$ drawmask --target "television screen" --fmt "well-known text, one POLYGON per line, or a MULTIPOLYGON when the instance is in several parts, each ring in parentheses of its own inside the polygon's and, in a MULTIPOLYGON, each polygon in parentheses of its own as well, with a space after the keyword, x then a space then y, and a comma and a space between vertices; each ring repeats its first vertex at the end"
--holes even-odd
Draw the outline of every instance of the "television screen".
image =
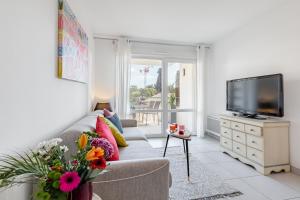
POLYGON ((274 74, 276 75, 271 75, 255 77, 233 80, 227 81, 227 110, 237 112, 248 115, 256 115, 258 114, 265 115, 282 117, 284 115, 283 106, 283 78, 282 74, 274 74))

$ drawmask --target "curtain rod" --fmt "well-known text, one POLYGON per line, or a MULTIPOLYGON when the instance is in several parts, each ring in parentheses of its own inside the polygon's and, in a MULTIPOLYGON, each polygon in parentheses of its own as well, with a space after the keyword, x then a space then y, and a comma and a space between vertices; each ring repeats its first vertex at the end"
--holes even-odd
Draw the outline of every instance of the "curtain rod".
MULTIPOLYGON (((152 44, 162 45, 177 46, 197 47, 198 46, 205 46, 205 48, 210 48, 210 45, 208 44, 191 44, 177 43, 175 42, 173 43, 169 41, 163 42, 165 41, 151 41, 144 39, 146 40, 139 40, 132 38, 127 38, 129 42, 141 43, 152 44)), ((115 41, 115 40, 119 41, 118 40, 123 37, 106 36, 99 36, 95 35, 94 38, 95 39, 99 39, 115 41)), ((124 38, 126 38, 125 36, 124 38)))
POLYGON ((108 38, 94 37, 94 39, 108 40, 113 41, 117 40, 119 39, 108 38))
POLYGON ((103 35, 99 36, 100 35, 94 35, 94 39, 99 39, 110 40, 114 41, 112 40, 119 40, 120 38, 119 37, 111 36, 107 36, 103 35))
POLYGON ((130 42, 140 43, 153 44, 163 45, 176 46, 186 46, 193 47, 197 47, 197 45, 193 44, 175 43, 177 42, 171 43, 173 42, 161 42, 151 41, 147 41, 139 40, 129 39, 130 42))

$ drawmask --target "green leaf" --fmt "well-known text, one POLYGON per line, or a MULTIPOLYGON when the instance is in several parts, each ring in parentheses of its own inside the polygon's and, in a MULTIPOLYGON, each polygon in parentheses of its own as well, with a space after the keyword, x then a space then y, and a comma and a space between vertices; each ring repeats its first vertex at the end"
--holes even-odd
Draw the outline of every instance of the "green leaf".
POLYGON ((48 173, 48 177, 51 179, 55 179, 54 178, 56 172, 54 171, 52 171, 48 173))
POLYGON ((46 185, 46 181, 43 179, 41 179, 38 183, 38 187, 40 190, 44 190, 43 189, 46 185))
POLYGON ((18 152, 16 156, 6 155, 2 155, 0 158, 0 178, 1 182, 0 187, 5 187, 3 186, 11 185, 22 182, 32 182, 35 178, 39 178, 47 176, 49 170, 47 165, 36 155, 31 151, 31 153, 24 153, 24 155, 18 154, 18 152), (21 181, 19 181, 15 178, 22 175, 23 176, 21 181))
POLYGON ((36 194, 36 198, 39 200, 50 200, 51 195, 47 192, 39 192, 36 194))
POLYGON ((60 172, 56 172, 54 175, 53 179, 56 180, 57 180, 61 177, 61 173, 60 172))
POLYGON ((58 189, 60 184, 59 181, 55 181, 52 183, 52 187, 56 189, 58 189))

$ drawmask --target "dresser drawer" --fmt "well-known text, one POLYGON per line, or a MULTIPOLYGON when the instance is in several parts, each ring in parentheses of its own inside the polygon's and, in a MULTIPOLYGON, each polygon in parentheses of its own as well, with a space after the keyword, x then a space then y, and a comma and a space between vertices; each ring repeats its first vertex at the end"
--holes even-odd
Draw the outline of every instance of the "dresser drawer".
POLYGON ((245 127, 246 126, 242 123, 235 122, 231 122, 231 128, 239 131, 244 131, 245 127))
POLYGON ((234 141, 244 144, 246 144, 246 134, 238 131, 233 130, 232 133, 232 137, 234 141))
POLYGON ((250 125, 245 125, 245 132, 250 134, 258 136, 262 136, 262 131, 261 127, 254 126, 250 125))
POLYGON ((221 128, 221 135, 229 139, 233 138, 232 137, 232 130, 228 128, 222 127, 221 128))
POLYGON ((259 164, 264 165, 264 156, 263 152, 260 151, 250 147, 247 147, 247 158, 259 164))
POLYGON ((264 150, 264 144, 263 137, 259 137, 250 135, 248 133, 247 138, 247 146, 249 146, 262 151, 264 150))
POLYGON ((246 157, 246 146, 244 145, 233 141, 233 150, 234 152, 239 154, 245 157, 246 157))
POLYGON ((231 124, 229 120, 221 119, 221 126, 229 128, 231 127, 230 124, 231 124))
POLYGON ((228 149, 232 150, 232 140, 229 139, 221 136, 221 140, 220 141, 222 146, 228 149))

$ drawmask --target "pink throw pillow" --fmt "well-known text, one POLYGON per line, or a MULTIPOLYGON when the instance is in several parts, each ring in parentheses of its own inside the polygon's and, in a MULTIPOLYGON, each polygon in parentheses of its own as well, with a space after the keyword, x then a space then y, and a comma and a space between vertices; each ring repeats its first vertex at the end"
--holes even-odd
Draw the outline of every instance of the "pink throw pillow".
POLYGON ((103 111, 104 117, 109 118, 107 117, 112 117, 113 116, 113 112, 112 114, 109 110, 105 109, 103 111))
POLYGON ((112 145, 114 150, 114 154, 113 155, 108 161, 114 161, 119 160, 119 150, 115 139, 110 129, 106 123, 105 122, 103 118, 104 117, 98 116, 100 117, 97 117, 96 127, 96 131, 100 138, 104 138, 108 140, 112 145))

